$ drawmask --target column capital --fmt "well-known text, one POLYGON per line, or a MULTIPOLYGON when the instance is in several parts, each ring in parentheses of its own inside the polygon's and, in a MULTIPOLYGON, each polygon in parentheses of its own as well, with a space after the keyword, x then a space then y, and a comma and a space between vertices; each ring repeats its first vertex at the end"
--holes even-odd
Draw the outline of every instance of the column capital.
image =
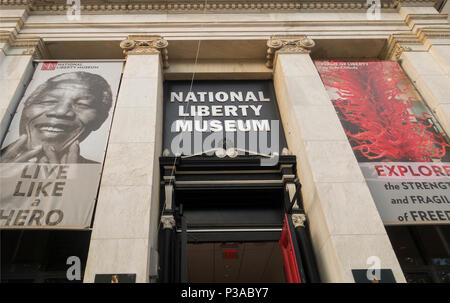
POLYGON ((50 56, 46 47, 44 43, 40 37, 32 37, 34 36, 26 37, 18 37, 12 32, 4 31, 0 31, 0 43, 5 43, 4 50, 7 49, 7 55, 32 55, 36 59, 50 58, 50 56))
POLYGON ((311 50, 315 45, 315 42, 310 38, 304 35, 275 35, 271 36, 266 45, 267 45, 266 66, 272 69, 275 56, 277 53, 298 54, 309 54, 311 50))
POLYGON ((292 217, 292 221, 295 228, 300 227, 305 227, 304 222, 305 224, 306 218, 307 217, 303 214, 293 214, 292 217))
POLYGON ((163 225, 163 229, 173 229, 175 226, 175 220, 173 215, 164 215, 162 216, 161 217, 161 222, 163 225))
POLYGON ((163 38, 159 36, 128 36, 128 38, 120 43, 120 46, 123 50, 123 52, 126 56, 131 55, 140 55, 161 54, 162 63, 164 68, 169 68, 168 57, 168 52, 167 48, 168 46, 168 41, 163 38))

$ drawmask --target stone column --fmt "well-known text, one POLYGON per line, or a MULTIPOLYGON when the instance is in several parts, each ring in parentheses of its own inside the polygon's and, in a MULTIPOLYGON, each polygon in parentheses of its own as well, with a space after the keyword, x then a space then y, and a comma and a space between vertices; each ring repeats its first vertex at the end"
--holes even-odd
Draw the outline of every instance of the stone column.
POLYGON ((157 242, 159 194, 159 158, 162 146, 162 112, 163 88, 162 65, 167 66, 167 41, 159 37, 131 37, 120 44, 127 57, 114 116, 101 182, 84 280, 86 282, 93 282, 96 274, 106 274, 117 273, 136 274, 136 282, 149 282, 149 275, 154 275, 157 268, 157 259, 153 257, 157 242))
POLYGON ((322 282, 354 282, 351 269, 368 269, 367 259, 372 256, 380 257, 381 268, 392 269, 397 282, 405 282, 404 277, 374 202, 340 122, 308 51, 315 45, 312 40, 303 36, 274 36, 268 43, 267 65, 274 67, 274 84, 285 133, 290 151, 297 156, 297 172, 302 185, 305 211, 309 222, 313 245, 322 282))

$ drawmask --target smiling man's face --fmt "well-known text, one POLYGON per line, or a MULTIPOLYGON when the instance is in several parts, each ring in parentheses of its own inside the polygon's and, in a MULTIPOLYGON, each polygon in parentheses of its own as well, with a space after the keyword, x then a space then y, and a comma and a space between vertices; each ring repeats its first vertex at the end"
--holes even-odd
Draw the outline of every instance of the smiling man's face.
POLYGON ((67 81, 63 81, 56 84, 53 88, 42 93, 23 109, 22 119, 27 125, 30 146, 45 145, 53 145, 58 152, 78 138, 85 131, 91 131, 92 125, 98 117, 98 111, 95 97, 90 91, 88 86, 81 82, 67 81))

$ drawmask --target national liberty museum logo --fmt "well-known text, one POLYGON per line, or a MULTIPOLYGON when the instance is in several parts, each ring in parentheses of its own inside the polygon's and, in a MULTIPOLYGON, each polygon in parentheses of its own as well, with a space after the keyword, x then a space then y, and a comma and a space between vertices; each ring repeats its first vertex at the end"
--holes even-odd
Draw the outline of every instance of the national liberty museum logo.
POLYGON ((272 166, 277 164, 282 149, 287 147, 275 98, 271 81, 198 81, 190 89, 188 81, 172 81, 167 83, 165 88, 164 113, 165 124, 167 127, 164 131, 164 146, 165 156, 171 155, 178 156, 193 156, 200 155, 215 156, 221 158, 228 157, 233 158, 239 156, 259 156, 262 166, 272 166))

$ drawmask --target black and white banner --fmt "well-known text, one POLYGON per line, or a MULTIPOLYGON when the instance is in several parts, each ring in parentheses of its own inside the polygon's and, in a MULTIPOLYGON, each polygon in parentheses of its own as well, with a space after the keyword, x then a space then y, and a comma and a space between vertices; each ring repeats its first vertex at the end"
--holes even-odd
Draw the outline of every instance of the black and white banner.
POLYGON ((110 127, 122 70, 123 62, 43 62, 39 64, 11 123, 6 137, 1 147, 0 168, 0 228, 89 228, 95 204, 110 127))

